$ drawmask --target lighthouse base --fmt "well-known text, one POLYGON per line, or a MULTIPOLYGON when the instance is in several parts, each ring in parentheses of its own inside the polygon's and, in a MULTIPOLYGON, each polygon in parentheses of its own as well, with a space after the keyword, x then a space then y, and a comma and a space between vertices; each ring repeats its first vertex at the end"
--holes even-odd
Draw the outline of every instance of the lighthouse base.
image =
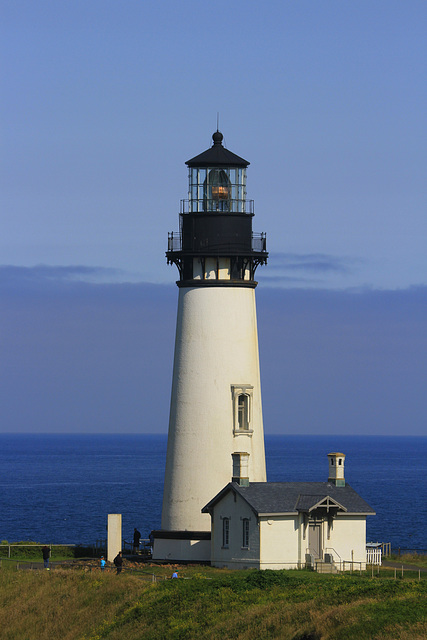
POLYGON ((210 562, 211 556, 211 531, 175 531, 157 530, 152 532, 154 537, 153 554, 153 560, 181 563, 179 562, 210 562))

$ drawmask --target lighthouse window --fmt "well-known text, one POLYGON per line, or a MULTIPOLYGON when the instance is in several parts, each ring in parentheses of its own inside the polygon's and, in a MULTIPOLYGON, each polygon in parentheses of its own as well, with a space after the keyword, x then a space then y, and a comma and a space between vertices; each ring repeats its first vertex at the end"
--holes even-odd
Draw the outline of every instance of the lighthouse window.
POLYGON ((245 213, 246 191, 246 169, 242 167, 237 168, 225 167, 221 168, 217 167, 208 168, 192 167, 189 171, 188 212, 216 212, 233 211, 245 213))
POLYGON ((250 385, 232 385, 233 415, 233 426, 234 434, 237 435, 242 434, 251 435, 253 431, 251 424, 252 416, 253 387, 250 385))
POLYGON ((248 418, 249 410, 248 412, 249 406, 249 397, 245 394, 240 394, 238 398, 238 428, 242 430, 249 428, 249 422, 248 418))
POLYGON ((229 518, 223 518, 223 542, 222 546, 224 547, 228 547, 229 545, 230 522, 229 518))
POLYGON ((231 187, 230 180, 226 172, 222 169, 211 169, 208 174, 204 182, 203 189, 204 187, 204 210, 209 211, 230 211, 231 187))
POLYGON ((231 261, 231 279, 236 280, 240 280, 244 279, 244 275, 243 262, 242 258, 238 257, 237 258, 233 258, 231 261))

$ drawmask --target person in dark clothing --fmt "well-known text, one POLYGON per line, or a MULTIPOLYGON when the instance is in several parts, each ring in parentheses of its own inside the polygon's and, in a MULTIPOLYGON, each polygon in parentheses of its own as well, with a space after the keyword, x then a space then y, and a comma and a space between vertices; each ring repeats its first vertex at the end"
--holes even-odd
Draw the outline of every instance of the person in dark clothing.
POLYGON ((139 552, 139 549, 141 534, 135 527, 134 531, 133 540, 133 553, 135 554, 139 552))
POLYGON ((153 554, 154 538, 153 531, 151 531, 149 535, 150 551, 152 557, 153 554))
POLYGON ((49 569, 49 563, 50 551, 49 547, 45 545, 45 546, 42 547, 42 554, 44 563, 44 567, 45 569, 49 569))
POLYGON ((122 570, 123 560, 121 551, 119 551, 119 552, 115 558, 114 559, 114 565, 115 565, 117 570, 115 574, 119 574, 122 570))

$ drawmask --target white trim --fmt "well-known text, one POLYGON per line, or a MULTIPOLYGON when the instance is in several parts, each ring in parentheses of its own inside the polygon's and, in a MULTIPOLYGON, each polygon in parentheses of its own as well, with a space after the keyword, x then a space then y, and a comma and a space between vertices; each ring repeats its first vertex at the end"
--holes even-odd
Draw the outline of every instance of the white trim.
POLYGON ((252 424, 253 402, 253 386, 249 384, 231 384, 233 411, 233 435, 251 435, 253 432, 252 424), (247 397, 247 428, 240 429, 239 424, 239 398, 242 394, 247 397))

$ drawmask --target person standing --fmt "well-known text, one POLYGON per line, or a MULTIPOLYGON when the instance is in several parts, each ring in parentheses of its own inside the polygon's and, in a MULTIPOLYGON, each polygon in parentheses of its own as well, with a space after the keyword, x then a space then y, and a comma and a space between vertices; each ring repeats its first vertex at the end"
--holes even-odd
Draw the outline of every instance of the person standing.
POLYGON ((149 539, 150 549, 151 557, 153 554, 154 538, 153 531, 151 531, 149 535, 149 539))
POLYGON ((133 543, 133 553, 135 554, 139 552, 139 549, 141 534, 137 529, 138 528, 134 528, 133 543))
POLYGON ((120 574, 122 570, 123 560, 121 551, 119 551, 119 552, 115 558, 114 559, 114 565, 116 566, 116 570, 117 568, 116 574, 120 574))
POLYGON ((44 563, 44 567, 45 569, 49 569, 49 564, 50 550, 48 546, 46 545, 45 544, 42 548, 42 554, 44 563))
POLYGON ((100 563, 101 571, 104 571, 105 570, 106 562, 103 555, 102 557, 101 555, 100 563))

